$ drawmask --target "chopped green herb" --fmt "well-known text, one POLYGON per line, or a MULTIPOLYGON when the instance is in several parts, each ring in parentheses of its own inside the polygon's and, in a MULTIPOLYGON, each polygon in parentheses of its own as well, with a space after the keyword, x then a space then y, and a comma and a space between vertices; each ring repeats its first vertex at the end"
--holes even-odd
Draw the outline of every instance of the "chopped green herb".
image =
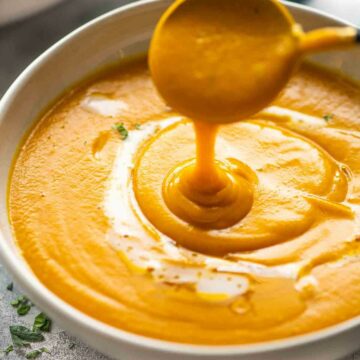
POLYGON ((31 305, 29 304, 22 304, 17 308, 17 312, 19 316, 22 316, 27 315, 31 308, 31 305))
POLYGON ((49 353, 51 352, 47 349, 43 347, 43 348, 36 350, 34 350, 30 352, 25 355, 26 359, 35 359, 43 353, 46 352, 44 353, 49 353))
POLYGON ((125 140, 128 136, 129 135, 128 131, 125 127, 123 123, 118 123, 113 125, 113 129, 117 131, 120 135, 122 140, 125 140))
POLYGON ((136 130, 140 130, 141 128, 141 124, 140 123, 136 123, 134 127, 136 130))
POLYGON ((13 291, 13 283, 12 282, 8 284, 6 288, 8 291, 13 291))
POLYGON ((31 344, 28 342, 24 341, 19 337, 17 335, 11 334, 12 341, 14 345, 18 347, 28 346, 31 344))
POLYGON ((14 350, 14 346, 12 344, 10 345, 4 350, 3 349, 3 353, 7 354, 6 355, 13 351, 14 350))
POLYGON ((29 344, 29 342, 37 342, 42 341, 45 339, 44 337, 40 332, 36 331, 32 331, 32 330, 20 325, 14 325, 9 327, 11 336, 12 336, 13 344, 17 346, 25 346, 29 344))
POLYGON ((35 359, 43 353, 39 350, 34 350, 30 352, 25 355, 26 359, 35 359))
POLYGON ((76 344, 74 343, 70 343, 69 348, 71 350, 75 348, 76 344))
POLYGON ((16 300, 11 301, 11 305, 15 307, 17 307, 21 304, 29 302, 28 301, 28 299, 24 296, 20 296, 15 299, 16 300))
POLYGON ((19 296, 18 298, 12 301, 11 300, 11 305, 16 308, 17 308, 17 311, 18 315, 23 316, 27 314, 30 310, 32 305, 28 298, 24 296, 19 296))
POLYGON ((23 298, 21 295, 20 297, 19 297, 16 299, 12 301, 11 302, 10 304, 14 307, 18 307, 20 304, 23 298))
POLYGON ((52 322, 50 318, 45 314, 43 313, 39 313, 35 318, 33 326, 33 331, 43 331, 48 332, 51 330, 51 326, 52 322))
POLYGON ((334 115, 332 114, 328 114, 324 115, 323 119, 327 122, 328 122, 334 118, 334 115))

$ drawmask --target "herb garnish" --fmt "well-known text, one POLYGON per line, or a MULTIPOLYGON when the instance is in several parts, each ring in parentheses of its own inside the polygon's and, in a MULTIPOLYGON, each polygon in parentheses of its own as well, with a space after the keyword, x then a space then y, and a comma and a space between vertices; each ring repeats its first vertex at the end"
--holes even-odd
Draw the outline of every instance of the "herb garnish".
POLYGON ((51 330, 51 326, 52 322, 51 320, 47 315, 43 313, 39 313, 35 318, 33 326, 33 331, 43 331, 48 332, 51 330))
POLYGON ((24 346, 28 346, 30 341, 31 342, 39 342, 45 340, 44 336, 39 332, 37 331, 33 331, 21 325, 14 325, 9 327, 12 340, 14 345, 19 347, 24 346))
POLYGON ((328 114, 324 115, 323 119, 327 122, 328 122, 334 118, 334 115, 332 114, 328 114))
POLYGON ((21 304, 17 310, 18 315, 23 316, 25 315, 30 311, 31 307, 29 304, 22 304, 22 306, 21 304))
POLYGON ((16 299, 11 301, 10 304, 14 307, 18 307, 20 305, 20 301, 21 302, 23 297, 21 296, 16 299))
POLYGON ((34 350, 30 352, 25 355, 26 359, 35 359, 43 353, 46 352, 44 353, 49 353, 51 352, 47 349, 43 347, 37 350, 34 350))
POLYGON ((141 128, 141 124, 140 123, 136 123, 134 127, 136 130, 140 130, 141 128))
POLYGON ((12 344, 10 345, 4 350, 2 352, 6 354, 6 355, 13 351, 14 350, 14 346, 12 344))
POLYGON ((76 345, 73 341, 71 344, 70 342, 69 349, 71 350, 75 348, 76 345))
POLYGON ((129 135, 128 131, 125 127, 123 123, 118 123, 113 125, 113 129, 117 131, 120 135, 122 140, 125 140, 128 136, 129 135))
POLYGON ((6 288, 8 291, 13 291, 13 283, 12 282, 8 284, 6 288))
POLYGON ((27 314, 30 310, 32 305, 28 298, 24 296, 19 296, 18 298, 12 301, 11 300, 11 305, 16 308, 17 308, 17 311, 18 315, 23 316, 27 314))

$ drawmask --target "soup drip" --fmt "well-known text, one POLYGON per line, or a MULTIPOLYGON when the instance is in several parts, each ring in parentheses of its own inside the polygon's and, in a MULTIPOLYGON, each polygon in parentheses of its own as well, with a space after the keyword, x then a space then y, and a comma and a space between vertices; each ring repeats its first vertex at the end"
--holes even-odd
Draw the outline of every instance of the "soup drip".
MULTIPOLYGON (((163 183, 162 190, 165 203, 174 215, 193 226, 209 230, 223 229, 234 226, 245 218, 253 206, 254 177, 246 164, 238 160, 226 161, 216 159, 215 146, 219 125, 248 119, 273 101, 285 85, 304 54, 355 42, 356 32, 353 28, 331 28, 318 30, 305 34, 283 5, 274 0, 253 0, 249 1, 227 0, 178 0, 170 7, 160 20, 153 38, 150 51, 150 66, 153 79, 158 90, 169 105, 194 121, 196 148, 196 159, 190 159, 171 167, 163 183)), ((139 203, 143 201, 140 196, 139 203)))
POLYGON ((253 200, 251 172, 244 164, 238 161, 217 161, 214 156, 216 132, 216 125, 196 122, 195 128, 197 147, 197 159, 186 161, 171 170, 165 179, 163 186, 163 193, 166 204, 172 212, 187 222, 206 229, 221 229, 229 227, 235 224, 245 217, 251 208, 253 200))

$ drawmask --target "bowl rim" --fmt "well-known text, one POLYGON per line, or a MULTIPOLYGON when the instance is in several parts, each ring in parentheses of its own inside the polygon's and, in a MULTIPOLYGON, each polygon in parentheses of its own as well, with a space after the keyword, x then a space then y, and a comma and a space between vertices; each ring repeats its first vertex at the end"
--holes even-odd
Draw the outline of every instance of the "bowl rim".
MULTIPOLYGON (((202 355, 212 357, 232 355, 247 355, 278 351, 311 344, 353 329, 360 325, 360 315, 337 324, 313 332, 286 338, 264 342, 239 345, 201 345, 173 342, 144 336, 133 333, 111 326, 84 313, 67 303, 48 289, 41 283, 21 256, 14 256, 14 251, 10 244, 6 242, 4 234, 0 228, 0 260, 16 281, 37 304, 56 319, 62 319, 61 324, 70 324, 64 327, 71 331, 71 324, 89 334, 120 343, 126 343, 140 348, 168 353, 172 353, 188 355, 202 355), (31 272, 26 277, 22 276, 25 268, 31 272)), ((163 8, 166 3, 170 4, 172 0, 140 0, 117 8, 98 17, 86 23, 68 34, 53 45, 34 60, 15 80, 0 100, 0 126, 5 119, 5 115, 12 104, 16 100, 17 94, 27 80, 31 78, 33 73, 45 63, 49 57, 56 55, 68 41, 76 37, 91 27, 121 13, 138 10, 150 6, 163 8)), ((326 13, 300 4, 282 1, 289 9, 297 9, 307 13, 311 13, 335 22, 339 25, 356 26, 335 16, 326 13)), ((8 198, 5 198, 7 208, 8 198)))

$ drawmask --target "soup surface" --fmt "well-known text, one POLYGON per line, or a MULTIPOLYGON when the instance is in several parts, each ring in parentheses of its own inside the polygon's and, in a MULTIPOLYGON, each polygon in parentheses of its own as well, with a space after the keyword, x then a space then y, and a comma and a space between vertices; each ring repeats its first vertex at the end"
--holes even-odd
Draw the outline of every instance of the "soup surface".
MULTIPOLYGON (((216 158, 231 168, 251 192, 242 198, 241 207, 245 209, 241 220, 227 226, 210 227, 191 225, 170 211, 171 205, 166 199, 172 172, 175 167, 194 158, 195 146, 192 122, 169 109, 155 92, 144 58, 127 62, 88 84, 68 93, 41 119, 25 141, 16 160, 10 185, 9 210, 14 233, 24 257, 38 278, 58 296, 90 316, 122 329, 156 338, 195 344, 242 344, 281 338, 317 330, 360 314, 359 220, 360 210, 360 89, 348 80, 310 64, 303 64, 283 93, 272 106, 246 121, 220 127, 216 147, 216 158)), ((202 222, 201 214, 196 212, 197 219, 202 222)))

